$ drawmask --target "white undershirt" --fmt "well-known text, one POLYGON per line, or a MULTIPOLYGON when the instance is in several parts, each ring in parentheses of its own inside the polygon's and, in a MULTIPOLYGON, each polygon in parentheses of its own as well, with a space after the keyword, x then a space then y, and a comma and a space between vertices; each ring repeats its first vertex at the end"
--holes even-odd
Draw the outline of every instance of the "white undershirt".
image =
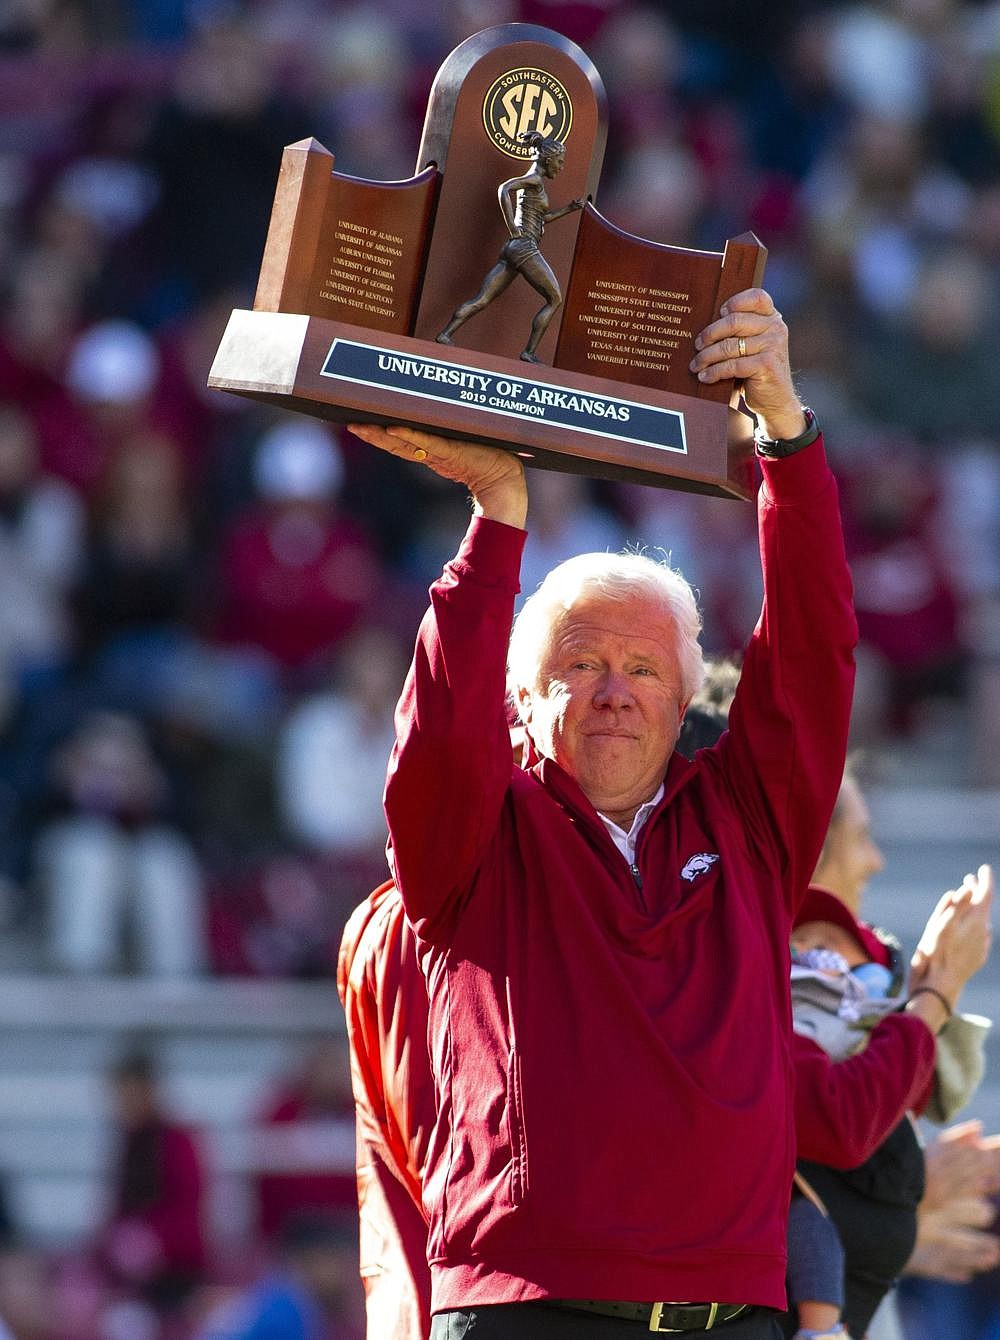
POLYGON ((613 841, 630 866, 635 865, 635 850, 639 834, 651 812, 664 796, 664 786, 662 782, 653 797, 642 805, 635 814, 630 830, 627 832, 612 820, 599 812, 600 817, 613 841))

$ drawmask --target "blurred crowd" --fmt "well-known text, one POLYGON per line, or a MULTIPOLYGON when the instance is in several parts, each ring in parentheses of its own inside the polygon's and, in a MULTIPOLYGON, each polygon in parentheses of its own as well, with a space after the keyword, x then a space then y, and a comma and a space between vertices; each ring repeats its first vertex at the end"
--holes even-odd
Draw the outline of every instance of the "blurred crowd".
MULTIPOLYGON (((445 55, 470 33, 501 22, 538 22, 580 42, 610 91, 610 135, 597 207, 617 225, 655 241, 715 249, 750 227, 770 248, 766 282, 787 318, 801 393, 823 422, 842 486, 862 637, 855 741, 890 748, 944 721, 961 724, 965 782, 1000 784, 1000 369, 992 323, 1000 274, 1000 4, 995 0, 774 0, 764 7, 731 0, 460 0, 435 7, 409 0, 368 4, 313 0, 15 0, 0 7, 0 925, 17 933, 34 965, 79 975, 125 970, 178 978, 208 973, 326 978, 346 914, 383 875, 381 792, 393 706, 428 586, 461 530, 465 500, 416 467, 387 458, 328 425, 206 389, 206 375, 231 309, 251 306, 282 146, 312 135, 335 153, 338 170, 387 181, 412 175, 429 84, 445 55)), ((707 649, 734 651, 760 599, 752 507, 541 472, 533 480, 524 589, 567 554, 636 542, 661 547, 708 598, 707 649)), ((314 1223, 284 1245, 298 1259, 333 1229, 314 1223)))
MULTIPOLYGON (((649 5, 627 0, 469 0, 434 8, 399 0, 377 7, 320 0, 21 0, 0 13, 0 912, 35 944, 42 964, 77 974, 131 968, 157 974, 325 975, 344 915, 382 875, 380 795, 392 703, 426 591, 460 525, 463 498, 327 425, 206 389, 206 375, 230 309, 251 304, 282 146, 312 135, 334 151, 339 170, 387 180, 411 175, 429 86, 439 62, 471 31, 516 19, 548 25, 581 43, 602 71, 611 98, 609 151, 597 204, 618 225, 654 240, 711 248, 751 226, 770 248, 767 282, 790 322, 801 391, 824 423, 842 477, 863 641, 855 736, 863 744, 908 738, 940 718, 969 724, 965 777, 989 784, 1000 776, 1000 430, 992 410, 1000 376, 990 329, 1000 254, 1000 4, 932 0, 839 4, 781 0, 762 14, 725 1, 649 5)), ((663 547, 708 599, 706 645, 717 653, 735 648, 759 601, 752 507, 548 474, 534 479, 525 587, 568 553, 635 542, 663 547)))
POLYGON ((0 1340, 361 1340, 364 1328, 358 1265, 354 1114, 346 1041, 321 1039, 263 1093, 247 1122, 247 1184, 250 1222, 241 1234, 218 1222, 212 1144, 206 1133, 178 1118, 156 1040, 139 1038, 122 1051, 104 1078, 109 1131, 103 1192, 91 1238, 54 1251, 40 1252, 24 1235, 0 1182, 0 1340))

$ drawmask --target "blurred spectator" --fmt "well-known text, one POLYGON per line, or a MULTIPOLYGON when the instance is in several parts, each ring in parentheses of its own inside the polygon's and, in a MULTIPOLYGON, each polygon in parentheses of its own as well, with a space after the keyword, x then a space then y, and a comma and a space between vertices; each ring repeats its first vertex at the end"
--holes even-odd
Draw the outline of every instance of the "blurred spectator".
POLYGON ((219 1308, 197 1332, 196 1340, 360 1340, 356 1277, 357 1267, 356 1226, 351 1218, 301 1217, 291 1222, 281 1231, 275 1267, 255 1287, 219 1308))
POLYGON ((254 1136, 255 1164, 260 1170, 256 1188, 259 1232, 270 1241, 303 1212, 356 1212, 354 1104, 346 1039, 339 1037, 318 1042, 306 1055, 298 1072, 281 1087, 265 1108, 254 1136))
POLYGON ((385 765, 394 743, 393 712, 409 650, 389 630, 368 626, 351 635, 342 646, 336 662, 332 685, 327 691, 302 699, 292 710, 277 741, 277 785, 280 808, 289 834, 308 848, 335 857, 356 858, 384 865, 384 848, 387 835, 382 807, 385 765), (351 784, 345 791, 343 783, 348 776, 351 784))
POLYGON ((195 1136, 167 1114, 154 1057, 144 1049, 122 1056, 111 1076, 119 1147, 112 1173, 112 1211, 97 1243, 97 1254, 112 1284, 128 1298, 139 1299, 157 1317, 176 1315, 205 1276, 208 1260, 202 1220, 205 1175, 195 1136))
POLYGON ((918 722, 917 706, 932 696, 958 697, 962 690, 965 655, 959 624, 959 591, 943 552, 936 476, 906 442, 871 443, 866 463, 848 474, 844 489, 848 502, 845 538, 853 575, 860 636, 861 685, 856 699, 855 722, 868 739, 875 733, 874 720, 887 720, 896 732, 908 732, 918 722))
POLYGON ((340 860, 325 863, 322 859, 273 854, 246 872, 222 873, 214 889, 211 907, 211 937, 215 968, 220 972, 294 978, 330 978, 332 966, 343 925, 365 877, 366 863, 340 860))
POLYGON ((184 837, 165 820, 165 779, 140 725, 129 717, 107 713, 90 716, 52 760, 52 784, 55 802, 64 812, 44 827, 37 841, 36 874, 51 920, 51 957, 58 968, 79 973, 105 972, 119 962, 123 922, 130 925, 141 967, 154 976, 181 977, 200 972, 204 960, 201 879, 196 856, 184 837))
POLYGON ((524 21, 555 29, 590 50, 599 39, 616 11, 630 7, 626 0, 523 0, 519 17, 524 21))
POLYGON ((50 1264, 42 1253, 22 1243, 17 1243, 0 1251, 0 1340, 61 1340, 51 1293, 50 1264))
POLYGON ((831 71, 835 82, 847 98, 860 110, 869 110, 900 119, 917 119, 926 108, 929 52, 925 38, 901 11, 903 6, 879 6, 861 3, 843 6, 835 24, 830 49, 831 71))
POLYGON ((0 1340, 55 1340, 55 1309, 52 1302, 48 1264, 43 1255, 23 1241, 12 1217, 8 1199, 6 1178, 0 1178, 0 1340))
POLYGON ((158 757, 162 759, 176 803, 177 823, 194 843, 209 878, 225 881, 230 875, 256 865, 279 848, 282 838, 274 796, 272 727, 280 704, 278 692, 261 660, 251 656, 223 658, 208 648, 193 643, 175 660, 171 676, 151 710, 151 727, 158 757))
POLYGON ((745 111, 754 135, 754 152, 763 169, 775 173, 778 181, 799 184, 842 124, 845 108, 833 82, 830 44, 835 16, 829 11, 808 10, 781 33, 773 79, 765 97, 755 96, 745 111))
POLYGON ((0 394, 33 416, 39 435, 42 468, 48 473, 58 475, 77 485, 94 477, 93 451, 84 417, 63 379, 63 370, 83 316, 84 281, 78 269, 65 257, 39 247, 19 253, 9 281, 0 318, 0 394))
POLYGON ((67 396, 61 380, 64 364, 78 331, 84 300, 84 278, 68 258, 50 250, 37 247, 17 252, 15 269, 7 281, 0 338, 0 371, 4 393, 16 399, 31 411, 48 408, 51 401, 59 400, 64 409, 67 396))
POLYGON ((192 540, 177 449, 169 438, 144 431, 122 442, 109 463, 94 502, 94 526, 75 602, 83 654, 100 649, 112 655, 130 649, 139 662, 133 673, 140 683, 149 673, 154 655, 162 655, 162 642, 180 634, 190 613, 194 576, 192 540))
POLYGON ((923 167, 919 137, 911 122, 872 114, 846 123, 812 167, 804 183, 802 200, 813 268, 827 285, 840 285, 860 305, 861 335, 865 332, 872 314, 890 318, 904 311, 914 291, 919 263, 919 242, 912 205, 923 167))
POLYGON ((370 537, 337 507, 343 479, 343 456, 328 431, 316 421, 300 417, 281 422, 264 435, 257 450, 254 473, 261 504, 239 517, 223 536, 220 609, 217 631, 222 640, 233 645, 252 645, 263 649, 288 671, 301 670, 336 648, 378 597, 381 570, 370 537))
MULTIPOLYGON (((991 348, 989 319, 996 306, 996 276, 967 250, 952 250, 920 265, 913 273, 902 326, 875 326, 855 346, 853 378, 863 404, 882 422, 899 425, 924 442, 944 436, 976 437, 983 429, 985 405, 994 404, 1000 389, 1000 376, 991 348), (877 344, 881 368, 876 376, 872 355, 877 344)), ((880 254, 876 262, 884 274, 887 258, 880 254)))
POLYGON ((65 595, 77 572, 82 556, 83 520, 81 504, 71 488, 59 480, 40 473, 36 430, 29 416, 14 404, 0 401, 0 647, 3 657, 19 677, 58 668, 66 661, 70 647, 65 595))
POLYGON ((395 129, 405 121, 407 82, 410 73, 404 34, 396 18, 367 5, 346 3, 313 28, 310 38, 314 53, 311 108, 322 131, 319 137, 335 136, 337 170, 371 179, 390 180, 408 177, 415 169, 416 143, 405 143, 395 129))
POLYGON ((117 4, 96 6, 60 3, 56 0, 38 0, 38 3, 16 4, 8 7, 0 20, 0 48, 17 52, 42 52, 68 56, 87 51, 92 43, 101 38, 107 39, 117 34, 116 19, 120 17, 117 4))
POLYGON ((160 107, 143 158, 156 175, 160 194, 153 221, 158 248, 156 308, 170 316, 223 285, 237 284, 249 300, 254 288, 283 147, 315 132, 315 120, 282 87, 267 46, 256 35, 253 16, 236 5, 207 4, 191 8, 193 23, 189 42, 182 48, 171 95, 160 107))
POLYGON ((174 366, 165 366, 160 344, 136 323, 122 320, 108 320, 91 326, 80 335, 71 348, 65 372, 65 384, 72 397, 76 419, 65 439, 51 448, 53 467, 84 491, 93 492, 115 468, 115 459, 134 442, 146 438, 169 439, 175 454, 192 445, 183 434, 188 427, 187 406, 188 393, 174 366))
MULTIPOLYGON (((185 366, 182 333, 175 330, 154 337, 134 321, 115 319, 96 323, 81 333, 70 349, 64 377, 80 422, 62 448, 60 472, 86 492, 101 486, 117 455, 133 441, 154 438, 167 441, 178 458, 178 477, 184 487, 199 479, 204 469, 203 455, 209 424, 204 403, 204 385, 192 385, 190 369, 185 366)), ((197 378, 199 384, 206 373, 202 367, 197 378)))

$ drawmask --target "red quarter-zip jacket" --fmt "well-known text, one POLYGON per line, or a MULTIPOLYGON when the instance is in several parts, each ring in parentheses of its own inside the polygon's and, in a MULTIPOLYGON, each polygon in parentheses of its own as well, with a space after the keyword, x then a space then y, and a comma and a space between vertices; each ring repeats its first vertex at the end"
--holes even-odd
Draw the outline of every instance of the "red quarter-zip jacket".
POLYGON ((429 1333, 430 1282, 426 1258, 427 1226, 420 1207, 430 1134, 435 1116, 433 1088, 426 1051, 428 994, 417 961, 414 933, 402 914, 399 894, 391 882, 384 883, 357 907, 344 928, 338 959, 337 986, 346 1014, 357 1122, 357 1172, 360 1221, 360 1269, 365 1292, 367 1333, 371 1340, 423 1340, 429 1333))
POLYGON ((391 866, 418 941, 430 1002, 429 1036, 438 1107, 424 1187, 435 1310, 554 1297, 742 1302, 784 1307, 785 1223, 795 1148, 792 1126, 788 938, 792 911, 814 868, 840 781, 847 737, 856 631, 833 478, 819 442, 785 461, 764 462, 759 514, 766 604, 749 645, 727 735, 691 763, 675 754, 666 772, 664 796, 639 837, 636 879, 577 783, 550 760, 513 771, 505 710, 505 662, 523 531, 475 518, 456 557, 435 585, 397 713, 397 739, 386 787, 391 866))

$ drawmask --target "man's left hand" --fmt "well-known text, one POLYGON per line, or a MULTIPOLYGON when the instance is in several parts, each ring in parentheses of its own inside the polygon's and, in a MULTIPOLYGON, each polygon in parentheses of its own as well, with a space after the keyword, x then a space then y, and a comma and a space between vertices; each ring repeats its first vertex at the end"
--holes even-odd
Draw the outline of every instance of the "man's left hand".
POLYGON ((707 326, 695 339, 697 353, 690 366, 701 381, 709 384, 731 378, 743 383, 743 396, 747 406, 757 418, 759 430, 769 439, 793 439, 805 431, 807 424, 801 403, 793 386, 788 347, 788 330, 770 295, 762 289, 749 289, 735 295, 722 304, 719 319, 707 326))

